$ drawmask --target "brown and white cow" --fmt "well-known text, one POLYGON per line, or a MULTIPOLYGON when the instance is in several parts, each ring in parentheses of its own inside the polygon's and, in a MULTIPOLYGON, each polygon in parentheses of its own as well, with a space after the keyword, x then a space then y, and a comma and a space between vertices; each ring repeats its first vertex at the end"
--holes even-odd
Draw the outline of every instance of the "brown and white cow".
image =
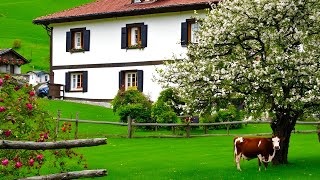
POLYGON ((267 167, 269 162, 271 162, 275 155, 276 151, 280 149, 280 138, 276 136, 271 137, 273 138, 248 137, 235 137, 234 140, 234 150, 235 160, 237 167, 237 169, 241 171, 240 165, 240 161, 241 157, 247 160, 258 158, 259 170, 260 172, 261 163, 262 161, 266 169, 267 167))

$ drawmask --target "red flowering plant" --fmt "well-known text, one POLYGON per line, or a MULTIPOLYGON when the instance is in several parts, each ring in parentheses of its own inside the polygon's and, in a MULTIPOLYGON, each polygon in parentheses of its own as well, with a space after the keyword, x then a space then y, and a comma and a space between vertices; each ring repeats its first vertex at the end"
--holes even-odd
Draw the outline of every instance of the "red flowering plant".
POLYGON ((4 64, 13 65, 22 66, 20 65, 24 64, 24 61, 20 59, 9 58, 11 59, 4 58, 0 56, 0 64, 4 64))
MULTIPOLYGON (((33 87, 17 80, 9 75, 0 75, 0 140, 23 141, 44 142, 53 141, 55 129, 55 121, 47 112, 42 109, 40 104, 38 104, 33 87)), ((88 166, 84 161, 83 155, 78 155, 75 150, 66 149, 41 151, 39 150, 22 150, 0 149, 0 179, 13 179, 21 177, 40 175, 43 170, 41 169, 46 169, 45 173, 50 173, 65 172, 76 167, 78 168, 88 166)))

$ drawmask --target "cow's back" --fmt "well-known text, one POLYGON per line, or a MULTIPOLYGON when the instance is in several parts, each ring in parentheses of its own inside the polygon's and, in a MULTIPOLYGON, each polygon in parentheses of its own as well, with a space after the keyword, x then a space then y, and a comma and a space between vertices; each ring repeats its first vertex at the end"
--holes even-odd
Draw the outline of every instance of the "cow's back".
POLYGON ((235 147, 237 151, 237 154, 241 154, 240 153, 244 156, 245 159, 252 159, 257 157, 257 155, 261 153, 260 148, 259 148, 264 142, 262 138, 243 138, 242 136, 242 139, 236 138, 234 140, 235 147))

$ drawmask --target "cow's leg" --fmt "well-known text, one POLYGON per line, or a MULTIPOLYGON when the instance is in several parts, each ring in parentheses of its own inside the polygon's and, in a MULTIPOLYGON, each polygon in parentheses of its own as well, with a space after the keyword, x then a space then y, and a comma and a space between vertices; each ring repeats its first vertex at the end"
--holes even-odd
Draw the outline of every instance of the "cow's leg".
POLYGON ((258 157, 259 167, 259 171, 261 171, 261 162, 263 162, 263 158, 261 154, 258 154, 257 157, 258 157))
POLYGON ((240 164, 241 155, 242 155, 240 152, 239 154, 235 154, 235 159, 237 167, 238 170, 241 171, 240 164))
POLYGON ((267 170, 268 164, 268 162, 264 162, 265 170, 267 170))

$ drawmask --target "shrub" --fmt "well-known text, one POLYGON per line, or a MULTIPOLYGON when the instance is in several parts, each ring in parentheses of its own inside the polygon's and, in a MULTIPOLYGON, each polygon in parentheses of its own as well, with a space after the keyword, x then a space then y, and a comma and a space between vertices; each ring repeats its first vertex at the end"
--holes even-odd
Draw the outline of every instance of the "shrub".
MULTIPOLYGON (((205 123, 227 122, 240 121, 244 118, 244 114, 243 111, 239 110, 236 109, 234 105, 230 105, 226 108, 228 109, 220 109, 216 112, 211 115, 206 114, 201 117, 201 121, 205 123)), ((209 128, 211 129, 226 129, 227 127, 227 125, 220 125, 218 126, 213 126, 209 128)), ((242 127, 242 124, 233 124, 235 125, 230 125, 230 129, 237 129, 242 127)))
MULTIPOLYGON (((38 103, 33 87, 12 77, 9 75, 0 75, 0 139, 16 141, 29 141, 38 142, 51 141, 56 139, 54 132, 55 132, 55 122, 51 116, 45 111, 41 107, 38 103)), ((83 156, 77 156, 77 154, 74 150, 66 149, 41 151, 43 150, 18 150, 0 149, 0 159, 2 168, 0 170, 0 179, 15 179, 18 177, 23 177, 35 175, 39 175, 44 170, 40 169, 44 166, 50 167, 50 172, 66 172, 71 168, 82 164, 83 156)))
POLYGON ((163 102, 173 110, 177 115, 181 115, 183 111, 181 107, 185 104, 184 103, 183 100, 179 97, 177 91, 176 93, 176 89, 172 88, 167 88, 169 89, 166 89, 161 92, 159 97, 157 101, 161 101, 163 102))
POLYGON ((161 100, 157 99, 159 100, 157 102, 153 104, 151 112, 153 118, 157 120, 155 121, 158 123, 176 123, 180 120, 179 119, 174 111, 171 107, 161 100))
POLYGON ((127 116, 129 116, 134 119, 138 122, 154 122, 151 118, 151 101, 141 92, 137 90, 131 89, 130 89, 126 91, 119 91, 114 99, 111 103, 113 107, 113 111, 117 113, 120 117, 121 122, 127 122, 127 116))
POLYGON ((16 39, 13 41, 12 48, 18 49, 21 48, 21 44, 22 44, 20 39, 16 39))

